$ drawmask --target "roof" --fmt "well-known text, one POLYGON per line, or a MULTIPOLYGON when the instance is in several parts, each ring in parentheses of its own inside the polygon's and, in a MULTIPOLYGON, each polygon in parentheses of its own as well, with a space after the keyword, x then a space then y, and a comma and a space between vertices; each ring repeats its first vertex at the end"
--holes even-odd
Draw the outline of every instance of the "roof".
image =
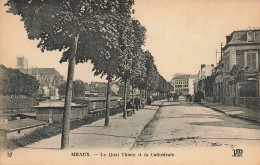
MULTIPOLYGON (((58 108, 62 107, 63 109, 65 102, 63 101, 52 101, 48 100, 48 101, 39 102, 41 103, 37 106, 33 106, 36 108, 58 108)), ((85 105, 83 105, 73 103, 71 103, 71 107, 80 107, 85 105)))
POLYGON ((232 45, 247 45, 256 44, 260 44, 260 29, 257 29, 253 30, 247 30, 233 31, 230 35, 226 36, 226 44, 224 48, 224 50, 227 46, 232 45), (248 42, 248 32, 252 32, 254 39, 254 41, 252 42, 248 42))
POLYGON ((19 71, 25 74, 29 74, 30 75, 34 73, 36 73, 40 75, 60 75, 58 71, 54 68, 32 68, 28 69, 19 69, 19 71))
POLYGON ((172 79, 190 79, 195 77, 197 75, 186 74, 178 73, 174 75, 172 79))
POLYGON ((58 71, 54 68, 36 68, 37 73, 41 75, 60 75, 58 71))
POLYGON ((198 77, 198 75, 192 75, 191 74, 190 79, 194 79, 198 77))
POLYGON ((14 120, 10 121, 9 120, 7 124, 0 124, 0 129, 3 130, 9 131, 13 131, 21 129, 23 129, 36 126, 39 125, 45 124, 45 122, 32 119, 26 118, 27 119, 14 120))

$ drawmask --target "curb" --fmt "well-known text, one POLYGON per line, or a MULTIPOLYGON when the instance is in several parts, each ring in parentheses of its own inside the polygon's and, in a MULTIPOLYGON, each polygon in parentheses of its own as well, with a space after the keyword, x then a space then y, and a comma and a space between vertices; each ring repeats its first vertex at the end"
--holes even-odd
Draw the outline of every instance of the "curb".
POLYGON ((145 124, 142 130, 136 138, 134 143, 131 147, 130 149, 133 149, 136 144, 137 140, 139 139, 142 134, 153 120, 154 120, 155 117, 159 111, 159 110, 162 106, 161 105, 165 102, 167 101, 162 101, 158 107, 158 108, 153 116, 147 124, 145 124))
POLYGON ((205 107, 209 108, 213 110, 221 113, 226 115, 226 116, 239 119, 250 122, 260 125, 260 121, 258 121, 258 120, 247 117, 245 117, 233 114, 225 114, 227 113, 222 110, 208 106, 203 103, 201 103, 199 104, 205 107))

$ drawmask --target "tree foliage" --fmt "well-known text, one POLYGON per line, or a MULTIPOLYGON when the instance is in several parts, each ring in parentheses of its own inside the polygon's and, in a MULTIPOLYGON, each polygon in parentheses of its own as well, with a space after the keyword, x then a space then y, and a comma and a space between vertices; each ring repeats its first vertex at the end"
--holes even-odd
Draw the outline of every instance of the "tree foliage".
MULTIPOLYGON (((68 67, 68 72, 65 96, 65 107, 63 121, 62 148, 68 147, 69 132, 70 122, 71 100, 74 72, 74 65, 78 63, 84 63, 90 60, 94 66, 93 69, 95 75, 107 76, 108 82, 113 78, 118 78, 126 83, 130 78, 132 81, 132 85, 141 89, 163 91, 165 90, 165 81, 160 75, 155 64, 152 56, 149 51, 143 51, 141 47, 145 42, 145 34, 146 30, 139 21, 132 18, 131 15, 133 12, 132 7, 135 0, 64 0, 60 1, 48 0, 8 0, 9 12, 21 16, 23 22, 29 39, 36 39, 39 41, 38 46, 42 51, 49 51, 58 50, 63 52, 60 62, 69 62, 68 67)), ((64 90, 59 92, 63 94, 64 90)))
POLYGON ((249 69, 248 67, 244 67, 239 65, 234 65, 231 70, 230 69, 229 75, 233 77, 233 80, 229 82, 232 84, 239 82, 243 79, 242 78, 243 73, 244 73, 249 69))
MULTIPOLYGON (((81 80, 76 80, 74 81, 73 82, 73 92, 74 98, 80 97, 84 96, 86 87, 85 83, 81 80)), ((60 95, 64 96, 66 92, 66 82, 61 84, 60 85, 58 89, 59 89, 59 95, 60 95)))
POLYGON ((75 80, 73 83, 73 93, 75 98, 84 96, 85 92, 85 87, 86 87, 84 82, 81 80, 75 80))
POLYGON ((65 0, 61 1, 45 0, 10 0, 5 4, 10 7, 9 12, 21 16, 28 34, 28 39, 35 39, 39 40, 38 46, 42 51, 46 50, 50 51, 55 50, 63 51, 63 55, 60 61, 61 62, 69 61, 66 90, 63 120, 63 124, 62 143, 61 148, 67 148, 69 145, 70 116, 71 106, 72 86, 74 74, 74 69, 75 63, 86 62, 91 59, 95 59, 95 55, 101 53, 107 55, 107 51, 103 48, 106 46, 112 48, 117 46, 118 40, 116 36, 116 32, 114 19, 121 20, 117 18, 121 10, 123 11, 133 5, 133 0, 112 0, 108 1, 98 0, 94 1, 90 0, 65 0))
POLYGON ((62 82, 58 88, 58 92, 60 96, 64 96, 66 92, 66 82, 63 83, 62 82))
POLYGON ((0 65, 0 94, 5 95, 23 95, 31 97, 37 93, 39 87, 39 83, 37 79, 35 77, 24 74, 18 70, 9 68, 4 67, 6 66, 0 65))

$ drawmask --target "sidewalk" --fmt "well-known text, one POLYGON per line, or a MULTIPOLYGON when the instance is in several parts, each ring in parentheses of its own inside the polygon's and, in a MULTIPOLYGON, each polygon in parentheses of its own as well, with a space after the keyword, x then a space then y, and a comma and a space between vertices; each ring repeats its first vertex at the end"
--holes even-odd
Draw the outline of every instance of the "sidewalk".
MULTIPOLYGON (((109 126, 104 127, 104 119, 99 120, 92 123, 88 125, 84 125, 79 128, 70 131, 70 149, 99 149, 97 148, 129 149, 133 146, 136 139, 141 133, 144 128, 152 119, 159 108, 159 105, 164 101, 155 101, 151 106, 146 105, 144 109, 141 109, 131 116, 126 119, 122 118, 122 113, 110 117, 110 122, 109 126)), ((49 149, 60 150, 61 134, 53 137, 46 139, 40 141, 16 150, 37 149, 49 149)))
POLYGON ((260 124, 260 111, 251 109, 245 107, 233 106, 228 106, 223 104, 219 102, 214 102, 203 100, 201 104, 206 107, 213 109, 213 110, 218 111, 227 115, 231 117, 237 118, 245 120, 259 124, 260 124))

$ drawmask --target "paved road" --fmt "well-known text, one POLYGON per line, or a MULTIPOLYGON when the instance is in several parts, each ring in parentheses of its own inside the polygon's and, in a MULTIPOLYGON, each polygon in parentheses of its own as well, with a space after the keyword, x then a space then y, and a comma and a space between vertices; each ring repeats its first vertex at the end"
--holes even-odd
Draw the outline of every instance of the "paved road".
POLYGON ((142 133, 134 145, 134 149, 143 148, 147 149, 166 148, 191 147, 207 147, 230 148, 230 150, 239 148, 243 149, 260 146, 260 126, 238 119, 230 118, 223 114, 197 104, 188 103, 183 100, 179 102, 165 102, 153 119, 142 133))
POLYGON ((121 117, 120 114, 111 117, 111 122, 109 127, 103 127, 104 120, 97 121, 93 123, 71 131, 71 149, 63 151, 59 151, 60 141, 60 135, 38 142, 26 147, 14 150, 11 157, 7 157, 5 152, 2 161, 6 162, 1 164, 21 164, 21 162, 35 164, 42 162, 41 164, 85 164, 89 162, 93 164, 148 164, 152 165, 163 164, 198 164, 202 165, 225 164, 233 164, 237 165, 244 164, 257 164, 259 165, 260 126, 238 119, 230 118, 220 113, 193 103, 187 103, 183 100, 180 102, 164 102, 157 112, 157 106, 148 106, 131 117, 126 120, 121 117), (243 149, 243 157, 233 157, 233 149, 243 149), (130 154, 141 155, 133 157, 130 156, 126 157, 108 156, 111 155, 121 155, 122 152, 130 154), (74 152, 81 153, 90 153, 91 156, 71 156, 74 152), (107 154, 105 158, 100 153, 107 154), (146 124, 145 129, 140 133, 146 124))

